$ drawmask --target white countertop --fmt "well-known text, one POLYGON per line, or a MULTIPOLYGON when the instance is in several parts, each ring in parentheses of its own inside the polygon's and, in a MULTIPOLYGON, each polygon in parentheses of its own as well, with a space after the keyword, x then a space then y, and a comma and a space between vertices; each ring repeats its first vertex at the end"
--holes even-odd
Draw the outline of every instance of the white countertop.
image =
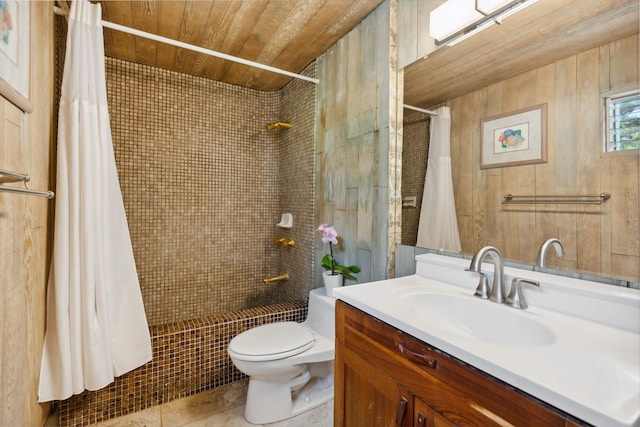
MULTIPOLYGON (((416 307, 409 309, 411 295, 439 294, 456 298, 471 298, 477 282, 477 274, 466 272, 458 273, 457 259, 448 267, 446 257, 431 255, 417 257, 432 274, 444 276, 448 280, 423 277, 420 266, 417 275, 344 287, 335 290, 335 295, 341 300, 363 311, 580 419, 597 426, 616 427, 640 426, 640 323, 640 308, 640 292, 612 289, 610 285, 605 285, 573 279, 567 284, 546 284, 557 276, 536 274, 542 289, 560 288, 565 294, 524 289, 525 295, 530 294, 529 309, 518 310, 488 301, 479 301, 480 304, 491 304, 490 310, 505 310, 505 316, 523 316, 553 331, 553 339, 544 345, 522 346, 486 341, 454 332, 450 329, 451 317, 444 323, 416 315, 416 307), (616 295, 605 302, 606 309, 599 308, 599 299, 584 301, 601 292, 608 295, 607 290, 616 295), (453 269, 451 274, 438 270, 437 263, 453 269), (577 300, 589 313, 581 313, 579 308, 570 305, 577 300), (559 301, 570 308, 566 310, 554 310, 559 301), (544 304, 545 298, 554 297, 555 302, 544 304), (446 283, 452 280, 457 284, 446 283)), ((519 276, 530 278, 535 272, 523 271, 519 276)), ((510 274, 518 274, 517 269, 508 269, 510 274)))

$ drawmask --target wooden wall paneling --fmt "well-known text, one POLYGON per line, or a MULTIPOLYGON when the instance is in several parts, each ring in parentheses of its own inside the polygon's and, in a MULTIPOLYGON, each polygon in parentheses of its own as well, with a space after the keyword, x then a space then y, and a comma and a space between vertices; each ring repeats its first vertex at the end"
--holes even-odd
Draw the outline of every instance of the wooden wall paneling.
MULTIPOLYGON (((557 194, 555 171, 557 166, 556 159, 556 122, 554 118, 556 114, 555 101, 555 65, 551 64, 537 69, 537 104, 547 103, 547 162, 535 165, 536 173, 536 183, 535 194, 557 194)), ((536 205, 535 214, 535 241, 538 246, 547 239, 557 236, 556 219, 557 205, 536 205)), ((546 265, 556 266, 555 257, 549 257, 546 265)))
MULTIPOLYGON (((612 274, 612 231, 613 227, 612 220, 612 204, 610 201, 603 204, 600 211, 600 230, 601 234, 600 245, 600 271, 605 274, 612 274)), ((602 155, 600 159, 599 170, 600 168, 600 185, 601 191, 611 193, 611 156, 606 156, 602 155)))
MULTIPOLYGON (((216 2, 212 6, 207 23, 205 25, 201 43, 202 47, 219 52, 230 29, 230 26, 234 23, 233 17, 235 13, 241 6, 241 2, 216 2)), ((215 60, 222 61, 209 55, 197 54, 192 67, 191 72, 196 75, 206 76, 215 60)), ((176 32, 175 25, 171 27, 176 33, 177 38, 181 29, 179 25, 176 32)))
POLYGON ((345 140, 347 135, 347 123, 344 123, 348 113, 348 108, 349 82, 348 78, 350 69, 349 62, 349 43, 344 39, 338 43, 334 52, 336 56, 333 62, 331 72, 333 74, 327 77, 333 82, 333 88, 328 87, 328 96, 332 101, 331 107, 327 113, 331 119, 327 124, 336 125, 338 122, 340 125, 336 134, 341 140, 345 140))
MULTIPOLYGON (((182 21, 176 18, 182 16, 184 8, 184 2, 180 1, 173 1, 163 0, 158 3, 158 27, 162 31, 160 35, 173 39, 178 39, 180 32, 182 21)), ((169 69, 173 66, 178 48, 170 45, 163 45, 162 49, 157 49, 156 54, 156 62, 157 66, 165 69, 169 69)))
POLYGON ((434 39, 430 36, 430 12, 445 1, 443 0, 419 0, 417 9, 418 25, 417 38, 418 36, 417 47, 417 54, 416 61, 427 56, 436 49, 435 43, 434 39))
MULTIPOLYGON (((500 174, 486 172, 486 199, 484 233, 484 244, 500 248, 504 247, 503 243, 504 239, 504 224, 502 210, 502 178, 500 174)), ((472 248, 469 252, 473 252, 472 248)))
POLYGON ((613 89, 625 87, 631 85, 637 88, 639 84, 639 72, 640 66, 638 53, 640 48, 639 43, 640 34, 624 38, 611 43, 609 52, 610 64, 609 72, 610 76, 611 88, 613 89))
POLYGON ((462 116, 465 103, 463 97, 458 97, 449 102, 452 126, 450 135, 451 149, 452 173, 452 178, 454 190, 454 199, 461 244, 464 252, 472 252, 473 245, 472 238, 472 229, 473 219, 471 216, 471 210, 467 208, 469 195, 462 189, 467 188, 473 188, 473 183, 465 183, 463 180, 464 175, 462 170, 465 166, 463 160, 465 156, 464 152, 469 149, 468 145, 464 144, 463 139, 463 127, 452 125, 455 123, 462 123, 462 116))
MULTIPOLYGON (((602 148, 601 139, 602 130, 600 116, 599 68, 599 49, 595 48, 577 55, 577 67, 576 146, 577 180, 577 194, 600 194, 600 176, 599 161, 602 148)), ((582 270, 593 269, 600 270, 600 206, 582 205, 577 208, 577 246, 579 250, 577 254, 577 268, 582 270)))
POLYGON ((346 36, 347 48, 347 100, 346 121, 348 128, 348 138, 361 134, 362 130, 359 124, 359 118, 362 113, 361 97, 362 87, 362 61, 360 57, 362 40, 361 25, 353 30, 346 36))
MULTIPOLYGON (((398 67, 403 68, 423 58, 436 49, 435 40, 429 36, 430 28, 430 12, 445 1, 443 0, 399 0, 398 5, 399 12, 398 37, 398 67)), ((425 72, 425 78, 429 74, 425 72)))
POLYGON ((585 51, 513 78, 486 87, 482 106, 472 107, 474 92, 450 100, 452 111, 452 172, 463 250, 472 253, 484 245, 490 244, 502 250, 506 258, 533 263, 538 246, 549 237, 561 238, 567 252, 564 257, 548 256, 548 265, 561 269, 608 273, 637 280, 640 267, 640 223, 638 218, 640 185, 640 155, 636 153, 601 154, 601 94, 615 88, 612 82, 625 82, 624 88, 630 87, 628 73, 622 72, 626 77, 609 77, 627 62, 637 62, 635 36, 628 40, 615 43, 619 51, 625 45, 626 53, 616 52, 616 58, 609 59, 613 44, 585 51), (482 119, 511 111, 524 106, 546 103, 548 112, 547 163, 523 167, 513 167, 486 169, 478 176, 474 159, 471 188, 465 181, 466 150, 473 149, 466 144, 473 127, 478 126, 482 119), (531 194, 593 194, 606 191, 612 193, 612 199, 599 206, 571 205, 535 205, 534 219, 531 223, 531 207, 524 205, 501 205, 503 195, 510 192, 516 194, 524 189, 531 194), (470 217, 464 210, 466 193, 477 194, 484 192, 484 220, 477 219, 480 211, 474 208, 470 217), (477 228, 483 228, 485 242, 476 242, 472 226, 477 221, 477 228), (485 109, 476 118, 467 112, 467 107, 485 109), (520 97, 508 96, 516 92, 520 97))
POLYGON ((639 212, 638 161, 639 155, 625 155, 611 156, 611 182, 612 226, 612 252, 616 254, 640 256, 640 223, 638 219, 639 212))
POLYGON ((424 3, 424 1, 412 0, 400 0, 398 10, 398 55, 397 62, 399 68, 403 68, 416 60, 418 56, 418 33, 419 29, 418 22, 423 22, 418 20, 418 7, 419 3, 424 3))
POLYGON ((470 153, 470 158, 466 160, 467 164, 463 164, 464 176, 469 175, 470 179, 471 188, 479 188, 479 191, 465 192, 465 194, 469 194, 468 203, 471 202, 471 215, 473 219, 472 227, 472 240, 475 247, 481 247, 485 246, 486 238, 484 223, 486 222, 486 204, 487 199, 486 188, 486 179, 487 173, 479 168, 480 163, 481 141, 482 143, 480 122, 486 111, 486 102, 487 90, 479 90, 472 93, 465 105, 463 120, 473 125, 469 127, 471 132, 463 137, 468 145, 473 149, 465 151, 470 153))
MULTIPOLYGON (((335 35, 325 30, 331 25, 330 19, 334 14, 333 9, 339 6, 335 1, 333 2, 318 2, 319 10, 318 8, 310 21, 289 25, 296 25, 295 32, 297 36, 289 40, 285 48, 280 50, 275 59, 278 63, 292 64, 285 69, 294 72, 305 67, 307 61, 300 53, 323 43, 328 39, 332 40, 335 43, 338 39, 335 35)), ((271 77, 269 82, 265 86, 275 88, 279 87, 279 82, 285 77, 271 72, 268 76, 262 76, 263 72, 256 69, 250 79, 246 73, 241 81, 246 81, 249 85, 259 76, 266 80, 271 77)), ((311 9, 310 5, 305 7, 311 9)), ((311 5, 315 6, 314 1, 311 5)), ((289 28, 283 31, 289 31, 289 28)))
MULTIPOLYGON (((238 57, 252 57, 254 61, 264 64, 271 64, 276 57, 284 50, 320 7, 320 4, 307 1, 302 8, 291 9, 287 3, 269 3, 259 16, 251 32, 251 36, 247 38, 238 57)), ((262 70, 236 63, 232 63, 229 68, 228 73, 229 83, 243 85, 250 81, 255 81, 254 76, 258 76, 266 72, 262 70)), ((302 64, 302 68, 308 64, 302 64)))
POLYGON ((640 221, 639 217, 640 205, 640 183, 640 173, 640 154, 630 155, 626 154, 611 157, 610 163, 611 167, 611 201, 612 245, 611 269, 614 274, 625 272, 635 280, 640 280, 640 221))
POLYGON ((601 93, 607 92, 611 89, 610 66, 610 48, 611 44, 607 44, 599 47, 600 65, 600 89, 601 93))
MULTIPOLYGON (((318 9, 318 5, 306 2, 305 7, 297 10, 298 14, 291 14, 291 9, 287 3, 268 3, 261 13, 254 26, 251 31, 251 36, 247 38, 238 57, 252 57, 254 61, 264 64, 270 64, 275 57, 284 49, 299 30, 318 9)), ((252 76, 261 74, 265 71, 237 63, 231 63, 228 69, 228 82, 234 84, 245 84, 249 81, 253 80, 252 76)))
MULTIPOLYGON (((505 258, 512 259, 516 259, 520 253, 520 221, 519 216, 523 208, 527 209, 527 205, 503 205, 504 219, 504 236, 503 247, 499 248, 505 258)), ((502 101, 502 115, 519 109, 518 93, 519 87, 517 78, 512 78, 502 82, 503 86, 502 101)), ((507 167, 501 168, 502 178, 502 194, 523 194, 520 189, 521 173, 522 167, 519 166, 515 167, 507 167)))
MULTIPOLYGON (((222 42, 218 45, 216 50, 224 53, 235 52, 243 45, 246 39, 240 36, 246 29, 246 21, 244 22, 245 17, 251 16, 253 7, 250 2, 232 2, 238 6, 232 5, 226 10, 229 14, 224 22, 226 29, 222 34, 222 42)), ((207 74, 208 78, 222 81, 226 75, 228 70, 231 66, 232 62, 220 58, 216 58, 211 61, 211 66, 207 74)))
MULTIPOLYGON (((182 23, 180 31, 179 40, 189 44, 198 45, 202 40, 202 35, 213 5, 210 1, 197 1, 195 2, 186 2, 182 16, 182 23)), ((172 69, 177 72, 186 73, 192 70, 196 57, 198 54, 192 51, 184 49, 177 49, 172 69)))
MULTIPOLYGON (((474 243, 473 240, 472 191, 461 190, 474 188, 473 177, 468 168, 471 167, 472 156, 469 143, 470 131, 462 127, 452 127, 452 136, 455 140, 451 143, 458 148, 454 150, 456 158, 452 157, 452 163, 456 163, 454 168, 452 164, 452 172, 455 168, 455 178, 454 188, 462 189, 459 191, 454 191, 454 198, 457 216, 462 219, 459 223, 459 232, 462 246, 472 248, 474 243)), ((452 122, 467 123, 464 117, 468 117, 467 105, 467 100, 471 94, 458 98, 451 104, 452 122)))
MULTIPOLYGON (((123 32, 109 29, 104 29, 105 33, 109 33, 109 38, 112 42, 113 53, 106 50, 110 45, 105 45, 105 54, 108 56, 116 55, 122 59, 134 62, 136 61, 136 56, 134 36, 123 32)), ((132 14, 130 5, 123 3, 122 7, 108 11, 103 6, 103 19, 114 23, 129 27, 132 27, 132 14)))
MULTIPOLYGON (((576 194, 577 167, 575 162, 576 150, 576 87, 576 57, 572 56, 556 62, 556 112, 556 160, 558 164, 556 171, 556 186, 557 194, 562 195, 576 194)), ((563 206, 558 210, 557 223, 559 233, 558 237, 564 243, 566 255, 559 260, 564 268, 575 269, 577 260, 576 217, 575 208, 563 206)))
MULTIPOLYGON (((491 245, 503 250, 505 219, 506 212, 503 208, 502 201, 503 196, 502 179, 502 171, 499 167, 494 169, 486 169, 483 171, 487 183, 486 196, 485 218, 487 222, 485 225, 485 234, 486 244, 491 245)), ((503 101, 504 85, 500 83, 488 86, 486 90, 485 101, 483 114, 480 116, 480 120, 501 114, 503 107, 503 101)), ((478 157, 478 169, 480 160, 478 157)), ((481 125, 479 128, 481 133, 481 125)))
MULTIPOLYGON (((523 260, 527 263, 534 264, 536 252, 539 244, 535 239, 535 213, 537 205, 523 205, 519 217, 518 229, 519 249, 518 259, 523 260)), ((534 70, 521 74, 516 79, 517 89, 515 97, 517 101, 517 109, 527 108, 538 104, 537 89, 537 70, 534 70)), ((525 165, 516 167, 518 175, 518 190, 516 194, 535 194, 536 186, 536 169, 535 165, 525 165)))
MULTIPOLYGON (((131 7, 132 19, 132 23, 134 27, 146 32, 154 34, 158 34, 158 2, 155 0, 148 0, 143 2, 132 2, 131 7)), ((157 42, 141 37, 137 37, 134 42, 135 46, 135 54, 137 62, 153 66, 157 65, 156 55, 157 47, 157 42)))

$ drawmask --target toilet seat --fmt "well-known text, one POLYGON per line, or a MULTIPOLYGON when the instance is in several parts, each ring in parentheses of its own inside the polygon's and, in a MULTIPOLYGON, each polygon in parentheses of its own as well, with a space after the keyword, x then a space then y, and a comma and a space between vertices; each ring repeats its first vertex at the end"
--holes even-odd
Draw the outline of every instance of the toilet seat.
POLYGON ((277 322, 259 326, 248 330, 234 337, 229 344, 229 351, 236 358, 240 360, 251 361, 265 361, 282 359, 299 354, 307 350, 313 346, 315 341, 313 335, 309 329, 301 324, 294 322, 277 322))

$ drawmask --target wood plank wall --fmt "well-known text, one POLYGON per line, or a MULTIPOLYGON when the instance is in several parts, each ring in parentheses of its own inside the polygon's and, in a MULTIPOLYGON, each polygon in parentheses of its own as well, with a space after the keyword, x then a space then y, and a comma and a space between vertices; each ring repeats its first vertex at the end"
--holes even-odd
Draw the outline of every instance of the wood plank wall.
MULTIPOLYGON (((38 384, 45 323, 46 275, 48 263, 48 209, 54 203, 45 198, 7 193, 0 193, 0 329, 1 333, 0 362, 0 426, 33 426, 42 425, 50 409, 50 404, 37 404, 38 384)), ((0 96, 0 168, 31 175, 31 188, 38 190, 52 189, 49 179, 53 107, 53 17, 50 2, 31 2, 31 61, 30 100, 34 108, 32 114, 26 114, 0 96)))
MULTIPOLYGON (((395 111, 397 88, 394 78, 396 73, 395 18, 397 0, 390 0, 383 3, 354 29, 318 59, 317 73, 320 83, 317 90, 316 113, 316 205, 315 216, 316 224, 327 223, 335 227, 344 244, 334 255, 341 264, 357 264, 363 271, 357 275, 360 283, 387 278, 393 266, 392 252, 399 241, 399 224, 391 217, 400 205, 400 195, 391 188, 399 177, 391 168, 400 166, 395 151, 390 154, 389 141, 395 138, 395 111)), ((319 263, 328 248, 316 237, 315 262, 319 263)), ((316 269, 315 283, 321 283, 320 269, 316 269)))
POLYGON ((563 257, 549 256, 548 265, 559 268, 609 274, 635 281, 640 280, 640 152, 602 154, 602 96, 615 90, 626 90, 639 87, 638 34, 560 60, 451 100, 452 116, 452 149, 454 190, 463 251, 472 252, 485 245, 493 245, 501 250, 505 258, 533 264, 540 244, 547 238, 558 237, 564 244, 567 254, 563 257), (548 162, 543 164, 480 170, 480 136, 481 122, 484 118, 544 103, 548 105, 548 162), (578 205, 501 205, 503 194, 597 194, 602 192, 611 192, 611 200, 600 206, 578 205))

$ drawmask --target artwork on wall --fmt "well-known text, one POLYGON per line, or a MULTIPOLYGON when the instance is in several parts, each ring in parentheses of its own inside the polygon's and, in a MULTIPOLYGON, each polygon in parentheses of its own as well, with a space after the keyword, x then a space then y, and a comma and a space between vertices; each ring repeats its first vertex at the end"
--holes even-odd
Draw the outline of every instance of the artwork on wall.
POLYGON ((547 127, 547 103, 485 119, 481 123, 481 169, 494 168, 541 163, 546 163, 547 127))
POLYGON ((20 0, 0 0, 0 94, 19 108, 28 113, 33 109, 29 99, 30 53, 30 33, 29 29, 30 19, 30 1, 20 0))

